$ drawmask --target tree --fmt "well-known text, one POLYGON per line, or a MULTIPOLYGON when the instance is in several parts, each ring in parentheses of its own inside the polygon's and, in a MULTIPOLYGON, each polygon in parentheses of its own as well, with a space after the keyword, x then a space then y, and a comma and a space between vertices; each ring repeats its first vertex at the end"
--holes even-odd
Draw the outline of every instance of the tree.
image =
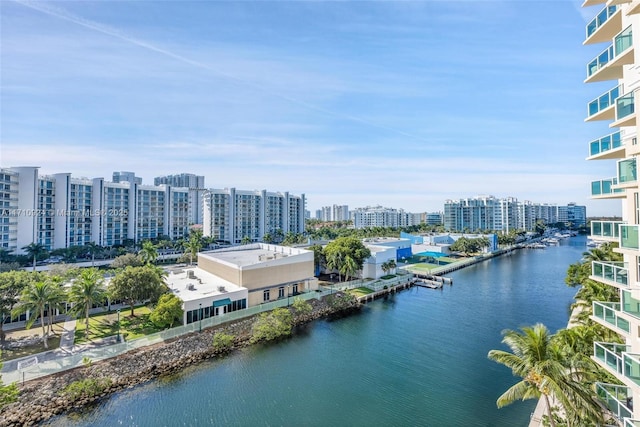
POLYGON ((314 274, 319 275, 322 269, 326 264, 326 260, 324 254, 322 245, 314 244, 307 249, 314 251, 314 274))
POLYGON ((49 252, 46 249, 42 244, 31 243, 28 245, 21 248, 26 252, 29 257, 33 259, 33 270, 35 273, 36 267, 37 259, 43 256, 49 252))
POLYGON ((89 336, 89 311, 93 305, 104 301, 107 295, 103 279, 99 272, 95 268, 81 270, 81 274, 73 283, 69 291, 69 302, 73 303, 72 312, 75 316, 84 315, 85 319, 85 337, 89 336))
POLYGON ((89 242, 84 245, 84 246, 89 252, 91 256, 92 266, 93 268, 95 265, 95 255, 100 252, 102 248, 94 242, 89 242))
POLYGON ((134 311, 135 304, 148 300, 153 302, 158 300, 162 294, 168 291, 167 286, 163 283, 163 279, 158 275, 157 271, 149 266, 135 267, 130 266, 117 273, 108 286, 108 291, 112 298, 124 301, 131 307, 131 317, 135 316, 134 311))
POLYGON ((190 254, 190 265, 194 264, 193 263, 193 258, 197 257, 197 253, 199 252, 202 247, 202 232, 198 230, 194 230, 189 236, 189 239, 183 243, 185 251, 190 254))
POLYGON ((40 322, 42 329, 43 344, 45 349, 48 349, 47 334, 45 331, 45 320, 44 322, 46 308, 50 301, 57 298, 57 293, 50 281, 39 281, 34 283, 30 283, 23 291, 20 296, 18 303, 12 312, 14 316, 29 312, 29 317, 25 325, 28 330, 35 322, 39 315, 40 322))
POLYGON ((262 341, 269 341, 278 339, 290 335, 292 330, 293 322, 291 312, 285 308, 277 308, 269 312, 260 314, 252 327, 252 336, 249 342, 254 343, 262 341))
POLYGON ((358 271, 358 267, 356 263, 353 259, 352 257, 347 255, 344 260, 340 269, 340 272, 345 276, 345 280, 349 280, 348 279, 353 277, 357 272, 358 271))
POLYGON ((18 297, 25 288, 31 283, 33 278, 40 273, 32 273, 24 271, 12 271, 0 273, 0 343, 4 345, 5 335, 3 328, 6 319, 11 317, 11 311, 18 301, 18 297))
POLYGON ((121 255, 115 258, 111 265, 112 268, 125 268, 129 266, 136 267, 143 266, 144 262, 139 255, 128 253, 127 254, 121 255))
POLYGON ((307 316, 312 312, 313 308, 309 302, 304 300, 298 297, 293 300, 292 307, 294 308, 297 319, 303 318, 307 316))
POLYGON ((271 233, 268 232, 264 234, 262 240, 265 243, 269 243, 267 244, 273 243, 274 239, 274 238, 271 233))
POLYGON ((150 241, 146 241, 142 243, 142 248, 139 252, 139 255, 145 264, 154 264, 158 256, 158 252, 156 246, 150 241))
POLYGON ((252 241, 250 237, 245 235, 242 239, 241 241, 241 245, 247 245, 252 243, 252 241))
POLYGON ((602 421, 602 415, 600 406, 587 387, 577 380, 584 373, 572 371, 567 364, 560 347, 553 336, 543 324, 537 324, 531 327, 523 327, 520 332, 512 330, 503 331, 503 342, 511 349, 512 353, 501 350, 491 350, 488 354, 489 359, 502 364, 510 368, 515 376, 520 376, 522 380, 511 387, 497 399, 497 404, 499 408, 510 404, 518 400, 536 399, 543 396, 547 405, 550 425, 555 427, 555 422, 552 411, 552 400, 558 403, 570 420, 578 413, 583 420, 602 421))
POLYGON ((327 260, 327 267, 333 270, 338 270, 339 274, 346 271, 352 274, 362 269, 365 260, 371 256, 370 250, 364 246, 361 240, 353 237, 342 237, 336 239, 328 244, 324 249, 325 256, 327 260), (355 270, 353 265, 349 265, 348 268, 343 267, 345 263, 351 263, 355 264, 355 270), (351 258, 351 262, 346 260, 351 258))
POLYGON ((182 307, 183 301, 175 295, 171 293, 167 293, 162 295, 161 295, 156 306, 150 315, 150 320, 159 327, 164 328, 172 328, 175 322, 179 323, 182 321, 184 312, 182 307))
POLYGON ((390 270, 389 262, 387 261, 386 261, 381 264, 381 268, 383 271, 386 276, 390 270))

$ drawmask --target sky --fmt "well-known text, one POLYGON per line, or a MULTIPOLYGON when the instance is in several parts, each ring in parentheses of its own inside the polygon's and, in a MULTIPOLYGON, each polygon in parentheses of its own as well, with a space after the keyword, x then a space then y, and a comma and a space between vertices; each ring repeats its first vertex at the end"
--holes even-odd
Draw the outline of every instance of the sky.
POLYGON ((490 195, 547 203, 587 205, 588 216, 620 215, 620 201, 590 200, 590 181, 616 176, 615 160, 586 161, 589 142, 612 132, 607 122, 584 123, 588 102, 615 86, 613 82, 584 84, 587 63, 607 46, 583 46, 586 24, 602 7, 580 8, 582 0, 434 1, 78 1, 43 2, 2 0, 0 4, 0 166, 40 166, 43 174, 70 172, 75 176, 111 178, 112 171, 133 171, 151 185, 155 176, 187 172, 205 176, 206 187, 305 193, 311 213, 323 206, 347 204, 351 208, 380 205, 412 212, 442 211, 445 200, 490 195))

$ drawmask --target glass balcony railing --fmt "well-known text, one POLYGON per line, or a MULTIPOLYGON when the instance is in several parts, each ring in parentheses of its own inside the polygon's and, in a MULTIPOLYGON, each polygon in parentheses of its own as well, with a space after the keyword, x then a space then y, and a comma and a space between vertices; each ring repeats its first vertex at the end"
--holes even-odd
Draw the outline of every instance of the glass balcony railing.
POLYGON ((591 236, 594 237, 617 239, 619 238, 619 226, 626 223, 619 221, 591 221, 591 236))
POLYGON ((596 196, 609 195, 619 193, 624 193, 624 189, 615 189, 612 187, 618 184, 617 178, 612 178, 596 181, 591 182, 591 192, 592 196, 596 196))
POLYGON ((622 184, 623 183, 633 182, 637 181, 636 160, 635 156, 634 158, 630 158, 618 161, 618 183, 622 184))
POLYGON ((622 427, 640 427, 640 420, 638 420, 627 418, 628 419, 624 419, 624 426, 622 427))
POLYGON ((616 106, 616 120, 622 119, 634 113, 634 92, 619 97, 615 100, 616 106))
POLYGON ((610 46, 593 59, 587 66, 587 77, 590 77, 600 69, 605 66, 608 62, 615 58, 614 50, 614 46, 613 44, 610 46))
POLYGON ((631 389, 626 386, 602 383, 596 383, 596 391, 598 396, 606 405, 613 414, 620 420, 634 416, 631 409, 633 402, 633 397, 631 389))
POLYGON ((635 317, 640 319, 640 301, 636 299, 631 296, 631 292, 622 290, 621 295, 621 309, 623 313, 629 314, 635 317))
POLYGON ((633 45, 632 32, 632 27, 630 26, 624 30, 617 35, 614 39, 613 48, 614 46, 614 57, 618 56, 629 48, 633 45))
POLYGON ((614 282, 623 286, 628 286, 628 268, 626 263, 622 262, 610 262, 592 261, 592 275, 600 279, 606 280, 610 282, 614 282))
POLYGON ((630 349, 630 347, 622 344, 594 342, 594 357, 615 372, 622 374, 624 367, 622 353, 630 349))
POLYGON ((594 156, 614 149, 618 148, 622 146, 621 132, 619 131, 600 138, 589 143, 589 155, 594 156))
POLYGON ((593 310, 593 316, 625 332, 629 333, 630 329, 629 322, 625 319, 619 316, 621 305, 620 303, 602 302, 594 301, 592 306, 593 310))
POLYGON ((624 353, 622 355, 623 359, 624 369, 624 376, 635 383, 635 384, 640 385, 640 355, 636 354, 624 353))
POLYGON ((616 100, 620 95, 622 91, 622 85, 619 85, 595 99, 588 104, 588 118, 613 105, 614 105, 616 100))
POLYGON ((640 249, 639 240, 639 234, 638 225, 620 225, 620 248, 632 249, 636 250, 640 249))
POLYGON ((608 6, 601 10, 598 14, 586 27, 586 37, 588 38, 600 28, 617 10, 617 6, 608 6))

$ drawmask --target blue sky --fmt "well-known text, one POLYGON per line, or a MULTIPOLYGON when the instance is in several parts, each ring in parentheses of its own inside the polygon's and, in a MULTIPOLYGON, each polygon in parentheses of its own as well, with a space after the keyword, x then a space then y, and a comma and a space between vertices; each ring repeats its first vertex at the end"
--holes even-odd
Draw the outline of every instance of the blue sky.
POLYGON ((45 173, 70 172, 76 176, 110 178, 113 170, 135 171, 148 184, 158 175, 187 172, 205 175, 207 186, 305 193, 311 212, 324 205, 347 204, 352 208, 377 204, 416 212, 442 210, 445 200, 484 194, 560 204, 571 202, 588 205, 588 215, 620 214, 619 201, 590 201, 590 181, 615 176, 614 161, 586 162, 588 142, 611 132, 606 123, 584 123, 587 103, 614 86, 612 82, 584 85, 586 64, 607 46, 582 46, 586 24, 600 8, 580 9, 581 0, 513 1, 189 1, 0 2, 1 59, 0 164, 6 166, 37 165, 45 173))

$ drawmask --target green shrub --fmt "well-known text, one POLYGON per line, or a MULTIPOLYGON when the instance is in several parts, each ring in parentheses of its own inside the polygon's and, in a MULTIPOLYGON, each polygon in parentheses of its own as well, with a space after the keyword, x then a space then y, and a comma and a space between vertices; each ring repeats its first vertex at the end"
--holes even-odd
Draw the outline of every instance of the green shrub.
POLYGON ((327 296, 327 302, 331 308, 337 311, 345 310, 349 308, 352 308, 357 305, 357 300, 355 296, 351 294, 345 293, 340 293, 327 296))
POLYGON ((234 343, 235 337, 232 335, 220 332, 214 334, 213 341, 212 345, 213 345, 214 350, 219 351, 229 351, 232 347, 234 343))
POLYGON ((110 378, 101 378, 97 379, 87 378, 86 379, 75 381, 64 388, 62 392, 73 400, 77 400, 81 398, 93 397, 104 392, 112 383, 110 378))
POLYGON ((304 316, 309 315, 312 311, 313 309, 311 305, 308 301, 306 301, 299 297, 298 297, 293 300, 292 307, 295 309, 296 315, 300 316, 304 316))
POLYGON ((292 330, 293 322, 291 312, 285 308, 277 308, 270 312, 260 314, 252 327, 252 336, 249 342, 254 343, 262 341, 269 341, 278 339, 290 335, 292 330))

